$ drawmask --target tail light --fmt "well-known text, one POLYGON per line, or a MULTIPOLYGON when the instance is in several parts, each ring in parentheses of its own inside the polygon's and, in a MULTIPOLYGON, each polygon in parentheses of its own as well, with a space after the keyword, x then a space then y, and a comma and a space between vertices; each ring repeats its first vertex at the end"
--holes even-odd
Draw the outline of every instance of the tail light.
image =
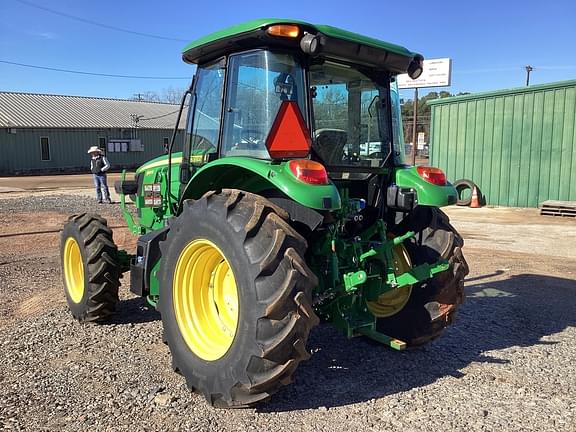
POLYGON ((320 185, 324 185, 329 184, 328 177, 325 167, 316 161, 299 159, 289 161, 289 168, 293 175, 299 180, 305 183, 320 185))
POLYGON ((421 178, 430 183, 441 186, 446 186, 446 175, 441 169, 433 167, 421 166, 417 166, 417 171, 421 178))

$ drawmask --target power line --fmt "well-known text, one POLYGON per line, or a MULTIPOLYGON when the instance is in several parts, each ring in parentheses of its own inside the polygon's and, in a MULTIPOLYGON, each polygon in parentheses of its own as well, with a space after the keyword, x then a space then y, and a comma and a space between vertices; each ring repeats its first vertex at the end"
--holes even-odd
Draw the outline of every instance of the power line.
POLYGON ((116 31, 121 32, 127 33, 144 37, 166 40, 181 42, 188 42, 188 40, 183 39, 151 34, 129 30, 101 23, 87 19, 51 9, 25 0, 13 0, 19 3, 38 9, 57 15, 81 22, 100 27, 116 31))
POLYGON ((18 66, 60 72, 93 76, 110 77, 117 78, 140 79, 167 80, 190 80, 190 77, 170 77, 148 76, 121 75, 119 74, 110 74, 91 72, 73 70, 58 68, 27 64, 2 60, 0 60, 0 63, 3 63, 18 66))
POLYGON ((142 121, 153 120, 169 116, 170 115, 172 115, 180 111, 178 110, 180 109, 173 111, 166 114, 154 117, 146 118, 141 118, 138 120, 142 121))

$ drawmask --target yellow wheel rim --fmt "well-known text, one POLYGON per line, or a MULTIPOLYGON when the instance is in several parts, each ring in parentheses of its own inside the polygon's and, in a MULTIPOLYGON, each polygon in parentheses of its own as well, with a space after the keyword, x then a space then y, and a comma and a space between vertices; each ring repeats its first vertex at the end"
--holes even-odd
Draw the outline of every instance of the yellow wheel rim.
MULTIPOLYGON (((379 318, 389 317, 401 311, 407 303, 411 294, 412 286, 408 285, 398 289, 394 289, 379 296, 377 300, 372 302, 367 302, 368 308, 373 315, 379 318)), ((406 248, 402 245, 397 245, 393 251, 395 273, 399 275, 409 270, 412 266, 410 258, 406 248)))
POLYGON ((238 295, 235 277, 228 262, 219 248, 209 240, 202 239, 192 241, 182 251, 177 262, 173 278, 173 305, 177 324, 181 334, 190 350, 199 357, 207 361, 214 361, 224 356, 232 344, 236 332, 238 321, 238 295))
POLYGON ((84 266, 79 246, 77 242, 74 238, 71 237, 66 240, 64 247, 64 274, 67 291, 71 300, 75 303, 80 303, 81 300, 84 294, 84 266))

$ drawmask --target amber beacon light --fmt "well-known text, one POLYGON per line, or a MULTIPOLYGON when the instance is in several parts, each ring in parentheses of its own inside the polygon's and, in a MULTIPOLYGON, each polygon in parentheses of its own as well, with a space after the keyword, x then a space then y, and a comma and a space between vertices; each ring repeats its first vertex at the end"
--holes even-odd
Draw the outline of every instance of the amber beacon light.
POLYGON ((281 24, 278 25, 273 25, 269 27, 266 31, 269 35, 273 36, 291 38, 297 38, 300 34, 300 28, 295 25, 281 24))

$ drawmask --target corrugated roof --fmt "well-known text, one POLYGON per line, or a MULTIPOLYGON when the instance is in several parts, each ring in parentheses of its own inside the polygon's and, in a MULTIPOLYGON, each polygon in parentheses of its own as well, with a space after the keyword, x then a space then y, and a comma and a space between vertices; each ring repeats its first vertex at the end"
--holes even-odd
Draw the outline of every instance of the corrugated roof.
MULTIPOLYGON (((144 102, 125 100, 75 96, 6 92, 0 92, 0 127, 27 128, 130 128, 135 126, 133 115, 138 116, 139 120, 137 124, 138 128, 165 129, 172 129, 177 119, 179 105, 163 103, 144 102)), ((185 118, 185 112, 180 123, 180 127, 184 128, 185 118)))
POLYGON ((449 103, 460 102, 468 100, 473 100, 483 98, 504 96, 516 94, 528 93, 566 87, 572 87, 576 85, 576 80, 568 80, 564 81, 560 81, 543 84, 539 84, 513 88, 497 90, 485 92, 474 93, 466 95, 448 97, 435 99, 427 101, 427 105, 440 105, 449 103))

